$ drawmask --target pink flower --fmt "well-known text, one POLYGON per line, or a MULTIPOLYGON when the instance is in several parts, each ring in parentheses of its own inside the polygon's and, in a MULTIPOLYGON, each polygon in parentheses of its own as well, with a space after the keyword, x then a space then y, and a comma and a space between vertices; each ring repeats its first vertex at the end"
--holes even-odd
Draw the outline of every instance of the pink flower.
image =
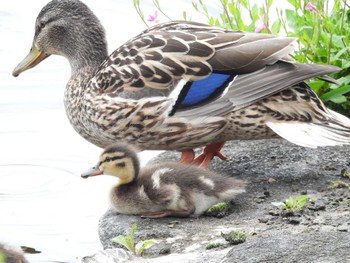
POLYGON ((266 30, 267 28, 264 23, 261 19, 258 19, 255 23, 255 30, 254 32, 258 33, 262 31, 262 30, 266 30))
POLYGON ((317 12, 318 11, 316 6, 315 6, 310 2, 308 2, 305 7, 305 9, 309 11, 313 11, 317 12))
POLYGON ((157 9, 154 14, 155 15, 149 15, 149 18, 146 20, 149 22, 159 23, 158 16, 158 14, 157 9))

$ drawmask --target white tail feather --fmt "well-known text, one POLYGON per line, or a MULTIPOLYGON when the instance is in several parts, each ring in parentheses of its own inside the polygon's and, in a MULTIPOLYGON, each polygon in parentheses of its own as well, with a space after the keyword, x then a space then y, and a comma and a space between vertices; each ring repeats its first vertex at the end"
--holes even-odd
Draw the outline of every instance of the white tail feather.
POLYGON ((269 127, 280 136, 293 143, 301 146, 315 148, 319 146, 334 146, 339 145, 350 144, 350 120, 344 116, 337 113, 333 111, 329 111, 332 116, 330 121, 326 123, 322 123, 292 122, 280 121, 274 120, 266 123, 268 127, 269 127))

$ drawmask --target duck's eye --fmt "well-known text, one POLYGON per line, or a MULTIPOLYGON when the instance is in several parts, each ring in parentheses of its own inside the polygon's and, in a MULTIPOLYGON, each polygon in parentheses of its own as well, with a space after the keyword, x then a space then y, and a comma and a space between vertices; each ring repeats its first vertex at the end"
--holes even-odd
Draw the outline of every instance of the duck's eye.
POLYGON ((39 22, 38 26, 39 30, 43 29, 46 25, 47 24, 43 22, 39 22))
POLYGON ((122 168, 126 166, 125 163, 126 162, 120 162, 122 163, 118 163, 117 166, 122 168))
POLYGON ((105 158, 105 162, 109 162, 113 160, 111 159, 113 158, 107 157, 105 158))

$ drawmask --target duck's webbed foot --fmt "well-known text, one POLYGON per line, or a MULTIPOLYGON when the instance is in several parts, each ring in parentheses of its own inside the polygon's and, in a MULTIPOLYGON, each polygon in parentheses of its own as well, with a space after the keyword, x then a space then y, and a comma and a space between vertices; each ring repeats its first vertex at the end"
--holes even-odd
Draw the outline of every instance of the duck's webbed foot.
POLYGON ((201 154, 192 161, 192 164, 194 164, 204 168, 206 168, 214 157, 217 156, 222 160, 226 160, 227 159, 220 151, 224 145, 226 143, 224 142, 220 142, 216 143, 210 144, 206 146, 201 154))

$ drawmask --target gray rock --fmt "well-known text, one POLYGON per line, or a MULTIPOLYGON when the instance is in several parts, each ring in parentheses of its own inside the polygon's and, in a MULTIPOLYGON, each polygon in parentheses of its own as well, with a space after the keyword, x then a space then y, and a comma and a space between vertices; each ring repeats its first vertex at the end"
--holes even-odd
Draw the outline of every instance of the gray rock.
POLYGON ((120 263, 129 262, 136 257, 134 256, 130 253, 123 249, 117 248, 113 249, 108 249, 101 251, 89 256, 86 256, 81 259, 81 263, 103 263, 101 262, 109 263, 107 262, 120 263))
MULTIPOLYGON (((349 208, 350 192, 346 189, 328 189, 329 181, 338 180, 341 169, 350 166, 348 158, 350 147, 330 147, 315 149, 302 148, 282 140, 267 140, 263 141, 241 141, 229 142, 222 152, 228 157, 228 161, 214 160, 209 168, 223 174, 236 177, 248 181, 247 192, 237 197, 230 206, 228 214, 220 219, 206 216, 185 219, 177 218, 167 218, 155 220, 141 218, 137 216, 121 215, 109 210, 103 215, 99 223, 99 231, 100 239, 104 249, 119 247, 110 240, 118 235, 128 235, 133 222, 137 224, 136 241, 152 239, 159 244, 144 254, 149 262, 204 262, 208 263, 225 262, 350 262, 349 254, 350 246, 349 233, 338 229, 333 224, 348 226, 350 214, 349 208), (306 209, 298 215, 297 224, 292 224, 271 203, 283 201, 290 196, 296 197, 301 193, 307 193, 315 202, 315 210, 306 209), (238 229, 249 234, 245 243, 233 247, 205 250, 207 244, 215 242, 226 243, 219 233, 238 229), (274 211, 273 216, 269 215, 269 211, 274 211), (257 198, 264 202, 256 202, 257 198), (165 252, 171 254, 163 256, 165 252)), ((175 152, 166 152, 152 162, 166 159, 179 160, 179 154, 175 152)), ((143 262, 141 258, 136 258, 139 262, 143 262)))
POLYGON ((350 235, 343 233, 322 233, 312 232, 314 233, 284 234, 276 235, 248 241, 240 246, 233 247, 225 257, 222 263, 241 262, 258 263, 262 262, 267 263, 283 262, 285 263, 306 262, 313 263, 350 262, 350 235))

